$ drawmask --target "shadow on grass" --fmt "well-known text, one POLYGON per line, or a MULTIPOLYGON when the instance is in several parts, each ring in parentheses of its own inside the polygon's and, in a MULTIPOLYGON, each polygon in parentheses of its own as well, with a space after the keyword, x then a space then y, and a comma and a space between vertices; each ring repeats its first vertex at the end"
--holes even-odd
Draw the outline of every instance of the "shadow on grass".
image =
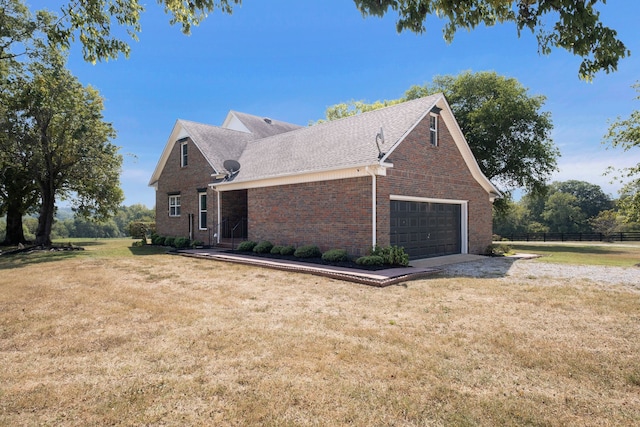
POLYGON ((0 255, 0 270, 5 270, 24 267, 32 265, 42 264, 62 261, 76 258, 76 257, 85 255, 84 251, 68 250, 70 251, 58 251, 41 250, 37 251, 11 254, 12 253, 0 255))
POLYGON ((132 246, 128 247, 131 254, 137 256, 153 255, 164 254, 168 252, 167 248, 149 245, 144 246, 132 246))

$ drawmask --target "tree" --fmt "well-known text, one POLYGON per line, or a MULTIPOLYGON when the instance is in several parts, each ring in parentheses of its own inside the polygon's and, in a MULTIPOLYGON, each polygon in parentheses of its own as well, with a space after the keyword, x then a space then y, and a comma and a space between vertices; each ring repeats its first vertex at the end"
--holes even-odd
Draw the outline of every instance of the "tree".
POLYGON ((604 193, 600 186, 583 181, 571 180, 561 182, 555 182, 551 184, 554 191, 570 194, 576 197, 577 205, 587 218, 592 218, 597 216, 602 211, 608 210, 613 208, 613 203, 609 196, 604 193))
POLYGON ((12 61, 5 64, 7 72, 0 81, 0 215, 6 215, 6 232, 2 241, 6 245, 14 245, 27 242, 24 232, 22 219, 24 215, 33 212, 38 200, 38 187, 29 169, 28 165, 32 158, 33 153, 26 143, 24 138, 26 126, 24 115, 19 112, 17 96, 23 75, 23 70, 20 63, 12 61))
MULTIPOLYGON (((141 15, 145 10, 144 3, 139 0, 69 0, 60 7, 58 18, 47 22, 34 21, 42 31, 46 32, 49 40, 57 47, 69 48, 73 41, 79 41, 82 45, 82 52, 85 60, 91 62, 116 58, 121 54, 128 56, 130 52, 130 46, 122 35, 126 33, 129 39, 135 41, 141 30, 141 15)), ((170 16, 170 24, 180 24, 183 33, 189 34, 193 26, 197 26, 208 14, 217 10, 231 14, 234 5, 240 4, 242 0, 156 0, 170 16)), ((11 3, 12 9, 0 9, 0 24, 4 24, 4 17, 17 13, 23 13, 24 4, 22 0, 4 0, 11 3)), ((38 19, 43 11, 37 11, 38 19)))
POLYGON ((327 119, 333 119, 392 104, 405 101, 440 92, 444 93, 472 151, 485 175, 507 193, 515 188, 524 187, 533 192, 543 192, 546 188, 546 183, 555 169, 559 152, 550 138, 552 127, 550 113, 540 111, 545 101, 544 96, 530 96, 527 91, 516 79, 503 77, 494 72, 464 73, 457 76, 436 76, 432 85, 412 86, 401 99, 368 104, 352 101, 350 105, 341 103, 327 109, 327 119))
POLYGON ((567 193, 556 192, 547 199, 542 216, 552 232, 560 232, 567 233, 583 231, 583 225, 585 217, 578 205, 578 201, 576 197, 567 193))
MULTIPOLYGON (((617 120, 610 125, 608 132, 605 136, 605 143, 614 148, 622 148, 625 152, 636 148, 640 148, 640 110, 634 110, 628 118, 624 119, 618 117, 617 120)), ((632 179, 621 191, 621 199, 623 208, 628 216, 635 218, 634 221, 640 220, 640 162, 636 166, 620 170, 622 177, 632 179)), ((640 81, 633 86, 639 94, 635 99, 640 99, 640 81)))
POLYGON ((627 222, 640 222, 640 179, 637 179, 625 184, 620 191, 620 197, 618 201, 618 206, 620 211, 625 217, 627 222))
POLYGON ((49 245, 54 218, 56 198, 72 199, 74 210, 81 216, 105 219, 115 212, 124 197, 119 185, 119 176, 123 157, 118 154, 118 148, 108 141, 116 136, 111 124, 102 121, 103 101, 96 90, 89 86, 85 87, 65 68, 66 58, 51 48, 47 53, 42 55, 42 61, 29 63, 29 75, 20 80, 19 112, 25 117, 24 143, 33 154, 27 168, 39 188, 40 206, 36 244, 49 245))
POLYGON ((579 68, 579 77, 590 81, 598 71, 612 72, 616 70, 619 60, 630 55, 630 51, 617 37, 617 32, 603 24, 595 7, 600 3, 605 4, 607 0, 588 0, 584 1, 566 0, 468 0, 464 2, 458 2, 447 0, 353 0, 364 16, 384 16, 390 9, 398 13, 397 31, 409 30, 418 33, 424 32, 426 18, 432 14, 447 20, 443 30, 445 40, 450 43, 458 29, 471 30, 480 25, 492 26, 497 23, 514 22, 516 26, 518 36, 527 29, 537 36, 538 51, 543 54, 549 54, 553 47, 561 48, 583 58, 579 68), (545 23, 550 19, 557 19, 550 31, 545 29, 545 23))

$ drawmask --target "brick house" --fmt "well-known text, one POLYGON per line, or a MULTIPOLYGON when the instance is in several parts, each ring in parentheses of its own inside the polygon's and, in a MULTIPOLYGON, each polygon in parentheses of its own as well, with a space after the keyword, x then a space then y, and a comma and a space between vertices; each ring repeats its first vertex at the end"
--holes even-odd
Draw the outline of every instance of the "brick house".
POLYGON ((341 248, 354 255, 364 254, 374 245, 402 245, 413 259, 460 253, 482 253, 492 240, 492 201, 501 194, 481 172, 443 94, 437 94, 343 119, 305 127, 231 111, 220 127, 180 120, 176 122, 149 184, 156 188, 156 224, 158 235, 186 237, 214 245, 228 238, 270 241, 275 244, 295 245, 316 244, 323 250, 341 248))

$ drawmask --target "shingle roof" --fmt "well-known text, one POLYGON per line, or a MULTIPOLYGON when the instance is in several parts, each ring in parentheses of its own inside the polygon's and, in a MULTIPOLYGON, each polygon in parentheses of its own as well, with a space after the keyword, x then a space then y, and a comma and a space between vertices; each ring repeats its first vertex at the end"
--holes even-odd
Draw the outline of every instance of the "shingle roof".
POLYGON ((248 114, 236 111, 231 111, 246 127, 254 135, 255 139, 259 139, 287 132, 301 128, 302 126, 263 117, 248 114))
POLYGON ((380 148, 382 152, 386 153, 409 132, 418 121, 434 106, 442 95, 438 94, 341 119, 295 130, 266 138, 258 139, 247 145, 239 160, 241 168, 233 183, 346 167, 376 164, 379 161, 375 135, 383 128, 384 140, 380 148))
POLYGON ((182 126, 189 135, 194 143, 217 172, 224 172, 223 162, 226 160, 238 160, 247 145, 248 142, 255 139, 255 135, 238 131, 185 120, 178 120, 178 124, 182 126))

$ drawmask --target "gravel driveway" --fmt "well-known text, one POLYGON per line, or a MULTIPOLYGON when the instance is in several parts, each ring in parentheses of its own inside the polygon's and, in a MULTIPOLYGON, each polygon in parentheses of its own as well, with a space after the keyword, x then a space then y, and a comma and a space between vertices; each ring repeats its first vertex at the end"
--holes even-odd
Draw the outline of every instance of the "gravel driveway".
POLYGON ((559 281, 565 282, 570 279, 582 279, 603 285, 622 285, 630 287, 640 292, 640 267, 613 267, 605 266, 553 264, 527 259, 488 257, 481 260, 441 266, 444 275, 451 276, 479 277, 484 278, 502 278, 506 280, 530 281, 535 280, 542 284, 555 284, 559 281))

